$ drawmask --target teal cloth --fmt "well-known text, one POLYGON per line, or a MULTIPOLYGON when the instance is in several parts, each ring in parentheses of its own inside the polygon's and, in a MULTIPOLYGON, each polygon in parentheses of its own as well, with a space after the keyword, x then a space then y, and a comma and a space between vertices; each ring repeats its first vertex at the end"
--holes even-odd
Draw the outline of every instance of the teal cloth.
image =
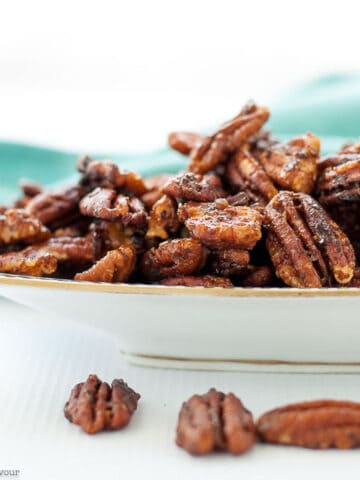
MULTIPOLYGON (((309 131, 320 136, 322 144, 322 154, 334 153, 346 141, 357 139, 360 133, 360 77, 356 76, 333 75, 321 78, 289 92, 270 107, 272 113, 269 125, 275 135, 284 140, 309 131)), ((0 142, 0 203, 8 202, 19 196, 18 185, 19 178, 27 178, 49 186, 64 183, 74 178, 75 163, 80 154, 89 153, 96 158, 111 158, 124 168, 132 169, 144 175, 149 175, 164 172, 175 172, 184 168, 187 163, 187 158, 165 147, 161 150, 142 153, 123 153, 71 152, 18 143, 0 142)))

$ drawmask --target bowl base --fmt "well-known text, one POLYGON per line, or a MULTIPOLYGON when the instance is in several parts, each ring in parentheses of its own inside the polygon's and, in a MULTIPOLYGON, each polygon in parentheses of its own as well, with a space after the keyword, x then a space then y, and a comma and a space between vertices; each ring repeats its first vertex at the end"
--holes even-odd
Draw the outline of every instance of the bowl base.
POLYGON ((271 360, 211 359, 194 359, 156 356, 141 354, 137 354, 121 351, 122 356, 131 364, 144 367, 171 369, 201 370, 216 371, 232 371, 262 373, 285 373, 338 374, 360 374, 360 362, 348 363, 305 362, 294 362, 271 360))

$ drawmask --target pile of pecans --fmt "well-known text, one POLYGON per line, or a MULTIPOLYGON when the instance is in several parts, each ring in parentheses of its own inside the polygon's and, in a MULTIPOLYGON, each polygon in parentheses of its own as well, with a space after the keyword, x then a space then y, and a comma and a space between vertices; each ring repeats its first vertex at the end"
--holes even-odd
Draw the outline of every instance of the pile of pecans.
POLYGON ((79 183, 54 191, 43 191, 40 186, 28 182, 22 184, 23 196, 10 208, 0 207, 0 272, 22 275, 43 276, 95 282, 120 282, 213 287, 243 287, 286 286, 302 288, 349 286, 360 286, 360 271, 355 260, 360 258, 360 144, 346 145, 336 154, 320 159, 320 139, 309 133, 283 144, 262 128, 270 115, 267 108, 249 102, 236 117, 210 136, 203 136, 192 133, 176 132, 169 135, 170 146, 190 158, 188 170, 176 175, 165 174, 143 180, 137 173, 122 170, 110 160, 98 161, 88 157, 80 158, 77 167, 81 175, 79 183))
MULTIPOLYGON (((332 448, 347 449, 360 446, 360 403, 334 400, 318 400, 292 404, 266 412, 255 423, 252 413, 246 409, 240 399, 233 393, 226 394, 213 388, 203 395, 195 394, 182 405, 179 415, 176 433, 176 444, 194 455, 203 455, 219 450, 235 454, 243 454, 252 448, 258 440, 268 443, 318 449, 332 448)), ((86 381, 75 385, 64 408, 65 417, 72 423, 77 424, 88 434, 94 434, 103 430, 118 430, 127 426, 136 410, 140 395, 127 385, 123 380, 115 379, 111 385, 101 381, 96 375, 89 375, 86 381)))

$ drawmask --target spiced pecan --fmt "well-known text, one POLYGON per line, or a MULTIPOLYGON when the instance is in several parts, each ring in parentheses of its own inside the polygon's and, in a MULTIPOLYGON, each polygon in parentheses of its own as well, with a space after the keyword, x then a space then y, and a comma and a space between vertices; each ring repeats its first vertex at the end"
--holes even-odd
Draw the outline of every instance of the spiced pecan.
POLYGON ((168 277, 192 275, 193 273, 198 271, 203 267, 206 260, 206 252, 201 243, 197 240, 189 238, 171 240, 161 243, 157 248, 153 247, 143 255, 141 265, 143 274, 147 278, 152 281, 168 277))
POLYGON ((0 244, 9 244, 19 242, 30 244, 42 241, 50 237, 50 232, 42 223, 39 219, 21 209, 9 209, 0 215, 0 244))
POLYGON ((171 179, 163 186, 164 193, 172 197, 183 201, 187 201, 210 202, 226 196, 226 193, 223 188, 222 183, 219 177, 215 175, 201 175, 189 172, 185 173, 182 173, 171 179))
POLYGON ((199 287, 203 287, 207 288, 216 287, 229 288, 234 287, 230 279, 213 275, 201 275, 199 276, 184 276, 167 278, 160 281, 160 284, 170 286, 176 286, 199 287))
POLYGON ((247 250, 231 249, 221 250, 212 251, 209 256, 209 267, 212 273, 225 277, 236 275, 242 273, 248 264, 250 260, 250 255, 247 250))
POLYGON ((266 221, 268 228, 266 244, 277 274, 287 285, 300 288, 309 287, 318 287, 331 285, 333 279, 340 284, 345 284, 351 281, 354 272, 355 264, 354 251, 349 240, 334 221, 333 222, 320 205, 310 196, 302 193, 280 192, 269 204, 266 208, 266 221))
POLYGON ((318 180, 317 186, 320 196, 319 198, 321 203, 328 205, 338 204, 352 202, 360 202, 360 143, 345 148, 335 155, 326 157, 320 160, 319 165, 320 174, 318 180))
POLYGON ((216 133, 209 137, 205 137, 199 146, 192 150, 189 170, 195 173, 203 174, 214 169, 218 164, 227 160, 232 153, 249 139, 249 137, 259 131, 269 116, 269 110, 264 107, 260 107, 250 102, 241 111, 235 118, 219 129, 216 133))
POLYGON ((83 187, 79 185, 65 187, 57 191, 45 191, 37 195, 28 202, 26 206, 26 211, 31 214, 37 217, 43 224, 48 225, 57 220, 61 219, 65 216, 77 210, 79 201, 85 193, 83 187))
POLYGON ((96 375, 89 375, 86 381, 78 384, 72 389, 70 397, 66 403, 64 409, 64 415, 70 422, 79 425, 87 434, 93 434, 103 430, 117 430, 127 426, 130 421, 132 416, 136 409, 140 395, 132 389, 122 380, 118 379, 114 379, 111 385, 101 381, 96 375))
POLYGON ((215 450, 224 450, 234 454, 240 454, 249 450, 254 444, 256 440, 255 426, 253 421, 252 414, 245 408, 240 400, 232 393, 225 394, 212 388, 206 395, 193 395, 188 401, 184 402, 180 411, 178 420, 176 441, 177 445, 185 449, 191 454, 200 455, 209 453, 215 450))
POLYGON ((158 238, 164 240, 168 239, 171 233, 176 233, 180 227, 180 223, 177 216, 177 205, 176 201, 167 195, 163 195, 153 206, 151 210, 148 228, 146 235, 147 238, 158 238))
POLYGON ((120 222, 111 222, 99 219, 95 219, 91 224, 89 228, 89 233, 92 240, 93 241, 94 255, 97 260, 104 256, 109 250, 114 250, 123 245, 130 242, 130 241, 125 232, 123 224, 120 222))
POLYGON ((19 182, 20 189, 21 189, 23 193, 23 196, 14 203, 14 208, 25 208, 31 199, 42 192, 42 188, 39 184, 27 180, 23 180, 19 182))
POLYGON ((58 263, 55 256, 43 250, 38 250, 32 246, 30 246, 23 250, 10 252, 0 255, 0 272, 20 275, 39 276, 39 277, 49 275, 56 271, 58 263))
POLYGON ((165 173, 165 174, 156 175, 145 179, 145 184, 147 191, 140 198, 141 200, 148 209, 151 209, 154 204, 162 197, 163 193, 162 188, 174 175, 165 173))
POLYGON ((258 202, 264 205, 279 192, 278 191, 274 184, 258 160, 257 161, 253 155, 251 155, 247 148, 243 148, 236 152, 226 166, 226 178, 231 188, 234 193, 244 191, 253 202, 258 202))
POLYGON ((245 270, 246 272, 242 278, 240 284, 244 287, 260 287, 271 286, 274 282, 274 278, 275 276, 273 268, 267 265, 256 266, 252 265, 248 265, 245 270))
POLYGON ((356 447, 360 445, 360 403, 334 400, 318 400, 288 405, 268 412, 261 416, 257 422, 257 431, 262 440, 269 443, 284 444, 316 449, 334 448, 347 449, 356 447))
POLYGON ((201 203, 189 202, 179 207, 178 212, 179 219, 183 222, 189 231, 192 237, 197 239, 210 248, 217 249, 250 249, 254 247, 257 242, 261 237, 261 230, 262 216, 257 210, 244 206, 232 206, 224 199, 220 199, 212 203, 201 203))
POLYGON ((185 155, 190 155, 191 151, 200 145, 203 140, 203 136, 195 133, 185 132, 171 132, 168 136, 168 142, 170 147, 175 150, 185 155))
POLYGON ((147 216, 143 203, 136 197, 129 197, 122 194, 117 194, 116 190, 108 188, 102 188, 98 187, 83 198, 80 202, 79 206, 82 214, 88 216, 110 221, 120 221, 125 225, 135 226, 141 229, 145 228, 147 224, 147 216))
POLYGON ((85 271, 75 275, 74 279, 79 281, 100 282, 117 283, 126 281, 129 278, 135 267, 136 261, 136 252, 135 247, 131 244, 127 244, 121 246, 115 250, 111 250, 102 258, 95 263, 92 267, 85 271))
POLYGON ((54 237, 42 243, 27 248, 44 252, 54 256, 59 262, 69 261, 76 262, 92 262, 94 259, 94 251, 92 242, 89 237, 75 237, 66 236, 62 237, 54 237))
POLYGON ((297 192, 311 193, 315 183, 317 172, 317 161, 319 157, 320 149, 320 139, 309 133, 303 136, 295 138, 286 144, 276 143, 266 150, 260 155, 259 160, 267 174, 276 184, 285 189, 297 192))

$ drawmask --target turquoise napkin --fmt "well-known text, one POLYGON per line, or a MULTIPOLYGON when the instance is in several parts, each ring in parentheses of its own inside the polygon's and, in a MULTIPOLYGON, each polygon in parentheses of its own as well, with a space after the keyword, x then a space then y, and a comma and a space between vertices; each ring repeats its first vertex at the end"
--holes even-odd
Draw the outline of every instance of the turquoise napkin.
MULTIPOLYGON (((272 113, 269 125, 275 135, 285 140, 295 135, 311 131, 321 137, 323 154, 334 152, 346 141, 356 139, 360 133, 360 76, 331 75, 316 80, 291 91, 269 107, 272 113)), ((132 169, 144 175, 148 175, 164 172, 175 172, 184 168, 188 159, 166 147, 160 150, 143 153, 123 153, 71 152, 18 143, 0 142, 0 203, 8 202, 19 196, 18 183, 19 178, 28 178, 49 186, 64 183, 74 177, 75 163, 80 154, 88 153, 97 158, 111 158, 125 168, 132 169)))

